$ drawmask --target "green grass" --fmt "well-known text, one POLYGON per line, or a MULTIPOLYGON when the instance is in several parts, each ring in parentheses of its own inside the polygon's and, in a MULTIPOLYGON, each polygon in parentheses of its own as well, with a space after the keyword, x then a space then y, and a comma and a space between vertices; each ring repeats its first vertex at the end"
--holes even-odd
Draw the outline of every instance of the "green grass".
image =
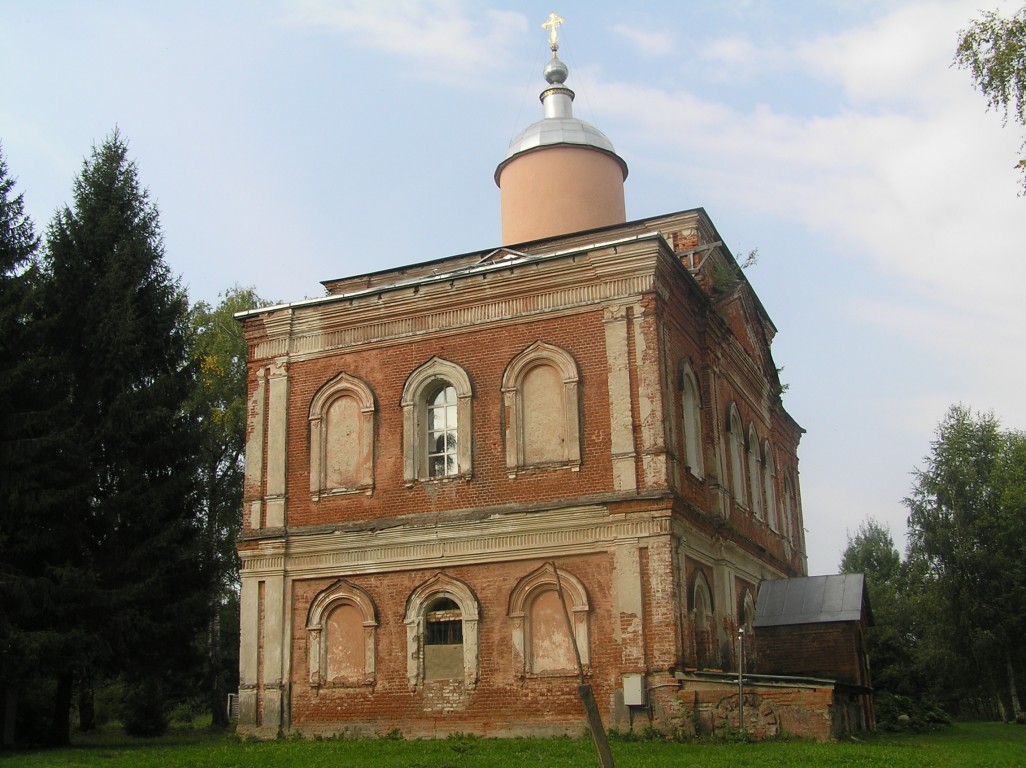
MULTIPOLYGON (((57 750, 0 752, 0 768, 49 768, 53 766, 120 768, 451 768, 585 767, 598 765, 589 739, 525 739, 497 740, 459 737, 433 741, 407 741, 399 739, 345 740, 287 740, 268 742, 251 742, 205 731, 180 731, 156 740, 132 739, 113 732, 77 738, 75 747, 57 750)), ((789 740, 750 744, 705 743, 683 744, 653 741, 611 742, 617 768, 702 766, 706 768, 843 768, 945 768, 949 766, 1026 767, 1026 727, 993 723, 960 724, 929 734, 874 734, 862 740, 828 744, 789 740)))

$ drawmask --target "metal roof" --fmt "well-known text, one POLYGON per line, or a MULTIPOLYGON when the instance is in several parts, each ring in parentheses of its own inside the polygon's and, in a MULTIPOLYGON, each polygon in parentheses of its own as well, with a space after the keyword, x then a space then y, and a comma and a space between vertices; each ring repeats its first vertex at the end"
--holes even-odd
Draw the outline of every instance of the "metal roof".
POLYGON ((771 580, 763 581, 759 589, 754 622, 754 628, 798 624, 838 622, 856 622, 865 617, 872 623, 868 600, 865 594, 864 574, 859 573, 771 580))
POLYGON ((530 125, 511 140, 505 159, 497 167, 494 177, 497 184, 502 171, 514 157, 533 150, 555 146, 576 146, 598 150, 611 156, 620 166, 625 180, 628 173, 627 165, 616 153, 609 138, 594 126, 573 116, 572 104, 575 93, 563 84, 569 72, 565 64, 557 59, 554 55, 545 67, 544 74, 548 85, 541 93, 544 118, 530 125))
POLYGON ((598 129, 586 122, 571 116, 546 118, 527 127, 511 141, 505 159, 534 148, 564 144, 573 144, 587 146, 616 154, 611 141, 598 129))

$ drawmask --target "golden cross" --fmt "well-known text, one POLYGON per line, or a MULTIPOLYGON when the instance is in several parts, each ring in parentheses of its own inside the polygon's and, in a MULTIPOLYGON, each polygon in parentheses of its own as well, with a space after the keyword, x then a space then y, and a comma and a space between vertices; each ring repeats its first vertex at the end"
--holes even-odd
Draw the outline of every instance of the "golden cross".
POLYGON ((558 47, 558 37, 557 30, 559 26, 565 23, 565 20, 554 12, 549 13, 548 20, 541 25, 542 27, 550 30, 550 47, 554 54, 558 47))

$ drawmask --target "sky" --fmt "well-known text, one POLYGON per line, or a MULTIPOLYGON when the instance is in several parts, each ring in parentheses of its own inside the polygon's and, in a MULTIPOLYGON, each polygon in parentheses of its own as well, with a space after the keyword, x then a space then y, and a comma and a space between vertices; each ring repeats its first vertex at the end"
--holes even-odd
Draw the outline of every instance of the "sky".
POLYGON ((543 22, 554 8, 562 17, 560 57, 569 67, 575 114, 602 129, 631 170, 626 183, 628 220, 703 206, 733 253, 759 252, 747 276, 779 330, 772 351, 787 386, 784 406, 806 431, 799 452, 810 574, 835 573, 848 537, 870 516, 889 528, 900 550, 906 545, 906 495, 950 404, 994 412, 1007 429, 1026 429, 1026 303, 1026 204, 1015 169, 1024 132, 990 111, 965 72, 951 66, 957 35, 984 8, 1010 15, 1020 4, 1003 0, 705 0, 656 2, 432 0, 39 1, 0 0, 0 145, 38 231, 43 232, 58 208, 70 203, 73 180, 93 146, 119 130, 160 213, 167 261, 194 301, 214 302, 231 285, 252 286, 264 299, 289 301, 322 295, 320 281, 499 246, 499 194, 492 177, 512 136, 541 116, 542 69, 549 55, 543 22))

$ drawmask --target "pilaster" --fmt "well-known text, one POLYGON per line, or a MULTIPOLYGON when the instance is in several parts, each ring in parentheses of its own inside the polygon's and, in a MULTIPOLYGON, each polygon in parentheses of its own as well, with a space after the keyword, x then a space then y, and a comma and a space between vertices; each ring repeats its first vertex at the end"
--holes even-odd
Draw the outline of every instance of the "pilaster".
POLYGON ((286 523, 286 483, 287 455, 286 448, 288 392, 288 365, 285 359, 276 360, 269 370, 267 427, 266 486, 265 492, 266 526, 272 528, 284 527, 286 523))
POLYGON ((605 308, 604 322, 607 364, 612 472, 614 489, 618 491, 637 489, 636 458, 633 429, 632 398, 630 376, 630 358, 628 341, 629 327, 629 306, 617 305, 605 308))

